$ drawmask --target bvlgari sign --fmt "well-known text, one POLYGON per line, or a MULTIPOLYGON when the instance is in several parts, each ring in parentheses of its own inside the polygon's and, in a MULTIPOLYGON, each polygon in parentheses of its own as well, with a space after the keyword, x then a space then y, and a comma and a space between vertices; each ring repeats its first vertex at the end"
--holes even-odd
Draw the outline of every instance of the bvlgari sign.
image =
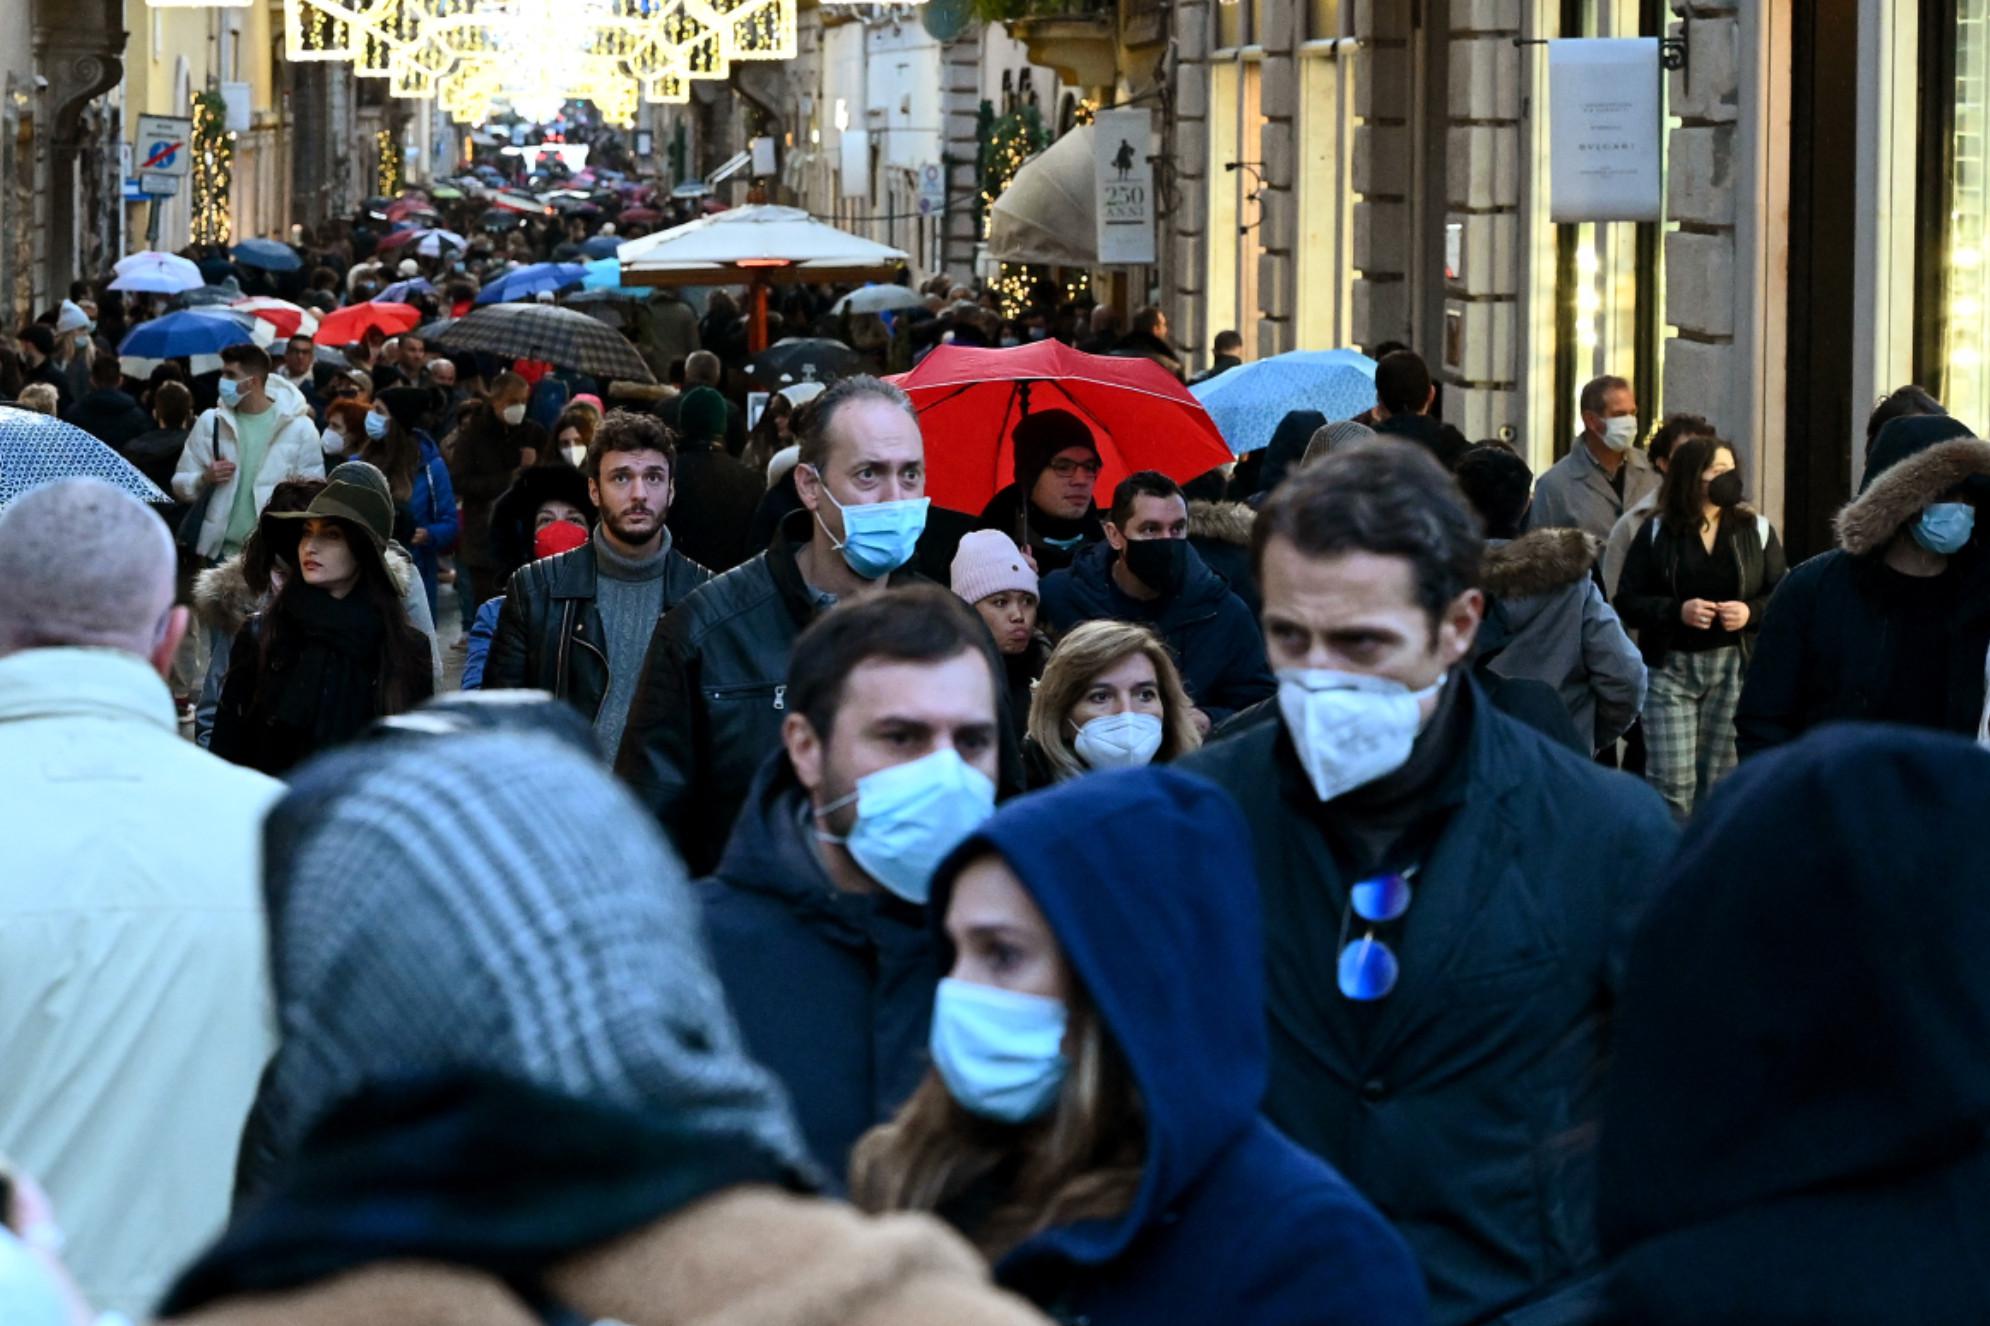
POLYGON ((1660 221, 1662 212, 1660 48, 1657 38, 1563 39, 1549 42, 1550 98, 1550 220, 1554 222, 1660 221))

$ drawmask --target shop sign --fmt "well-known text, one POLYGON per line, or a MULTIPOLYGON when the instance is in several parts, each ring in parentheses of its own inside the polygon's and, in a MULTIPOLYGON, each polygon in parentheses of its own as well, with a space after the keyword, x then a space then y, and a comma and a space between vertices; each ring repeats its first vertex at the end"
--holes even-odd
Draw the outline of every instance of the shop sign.
POLYGON ((1099 111, 1092 126, 1095 157, 1097 258, 1100 265, 1151 264, 1156 261, 1155 216, 1150 112, 1142 108, 1099 111))
POLYGON ((1662 154, 1660 45, 1657 38, 1563 39, 1549 42, 1550 186, 1550 221, 1558 223, 1631 221, 1656 222, 1662 217, 1662 154))

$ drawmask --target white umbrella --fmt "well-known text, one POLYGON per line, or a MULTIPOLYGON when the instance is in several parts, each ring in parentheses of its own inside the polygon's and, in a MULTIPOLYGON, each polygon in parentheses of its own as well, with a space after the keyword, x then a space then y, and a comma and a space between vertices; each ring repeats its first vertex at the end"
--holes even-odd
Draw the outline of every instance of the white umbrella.
POLYGON ((128 461, 91 434, 46 414, 0 405, 0 510, 35 488, 67 478, 88 477, 100 479, 147 503, 165 503, 171 499, 128 461))
POLYGON ((176 294, 199 288, 206 284, 198 268, 192 261, 174 254, 154 251, 139 251, 118 261, 115 265, 116 278, 109 287, 113 290, 142 293, 176 294))
POLYGON ((731 209, 622 244, 618 250, 624 284, 665 284, 669 281, 643 281, 644 274, 685 277, 697 275, 716 276, 719 283, 771 276, 786 268, 808 279, 832 279, 832 273, 849 273, 849 279, 887 272, 909 261, 907 252, 845 232, 815 219, 801 209, 770 205, 754 205, 731 209))
POLYGON ((876 313, 924 306, 925 297, 911 288, 893 284, 869 285, 838 298, 830 312, 838 314, 846 312, 855 314, 876 313))

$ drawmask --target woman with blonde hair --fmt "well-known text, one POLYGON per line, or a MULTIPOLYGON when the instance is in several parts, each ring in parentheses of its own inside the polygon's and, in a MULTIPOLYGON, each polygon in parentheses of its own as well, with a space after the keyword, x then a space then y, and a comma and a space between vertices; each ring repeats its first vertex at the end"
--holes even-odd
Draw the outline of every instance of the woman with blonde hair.
POLYGON ((1046 786, 1094 770, 1170 762, 1199 748, 1202 741, 1176 664, 1162 640, 1143 625, 1099 619, 1073 628, 1054 649, 1033 692, 1024 755, 1032 787, 1046 786))
POLYGON ((1288 1139, 1258 1113, 1269 1070, 1259 910, 1247 831, 1237 806, 1207 782, 1166 769, 1143 769, 1085 778, 1009 803, 951 854, 934 876, 931 904, 947 974, 936 991, 930 1042, 933 1068, 895 1119, 868 1132, 854 1153, 850 1192, 867 1211, 930 1211, 951 1223, 991 1261, 998 1284, 1026 1296, 1057 1320, 1114 1326, 1231 1321, 1259 1326, 1425 1322, 1423 1282, 1405 1244, 1333 1168, 1288 1139))

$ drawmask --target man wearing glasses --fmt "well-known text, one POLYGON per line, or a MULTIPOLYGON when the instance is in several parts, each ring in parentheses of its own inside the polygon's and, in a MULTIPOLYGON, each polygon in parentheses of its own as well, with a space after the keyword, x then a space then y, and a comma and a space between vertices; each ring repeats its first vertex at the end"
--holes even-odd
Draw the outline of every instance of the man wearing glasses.
POLYGON ((1100 455, 1089 425, 1072 412, 1054 408, 1034 411, 1024 416, 1012 432, 1015 483, 998 492, 981 514, 980 529, 999 529, 1031 552, 1040 576, 1068 567, 1085 547, 1105 539, 1102 516, 1093 499, 1101 468, 1100 455))
POLYGON ((1251 822, 1265 911, 1272 1078, 1264 1109, 1295 1140, 1333 1163, 1399 1227, 1423 1265, 1438 1326, 1562 1319, 1595 1270, 1593 1142, 1610 1022, 1630 933, 1674 844, 1670 816, 1645 784, 1586 762, 1494 710, 1468 671, 1485 601, 1477 586, 1482 540, 1457 486, 1422 449, 1381 441, 1338 451, 1293 478, 1264 504, 1253 535, 1268 655, 1279 681, 1278 716, 1208 747, 1182 765, 1225 786, 1251 822))

